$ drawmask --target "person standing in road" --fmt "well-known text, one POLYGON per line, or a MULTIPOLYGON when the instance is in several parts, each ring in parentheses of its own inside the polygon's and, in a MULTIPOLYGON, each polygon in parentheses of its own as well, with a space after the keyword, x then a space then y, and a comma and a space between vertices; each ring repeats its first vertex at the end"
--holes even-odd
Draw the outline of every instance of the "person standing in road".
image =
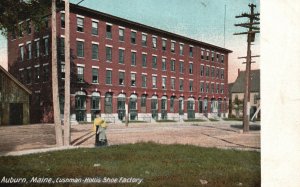
POLYGON ((94 120, 93 130, 96 132, 96 138, 95 142, 96 146, 103 146, 107 145, 107 141, 106 132, 107 125, 105 121, 105 120, 100 117, 100 113, 96 113, 96 118, 94 120))

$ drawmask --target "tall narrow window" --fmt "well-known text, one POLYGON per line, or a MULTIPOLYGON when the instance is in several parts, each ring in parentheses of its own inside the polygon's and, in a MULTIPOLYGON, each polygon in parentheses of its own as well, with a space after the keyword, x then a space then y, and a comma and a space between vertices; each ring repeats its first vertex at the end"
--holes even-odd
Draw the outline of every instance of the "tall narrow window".
POLYGON ((61 64, 61 78, 64 79, 65 79, 65 64, 61 64))
POLYGON ((164 38, 162 41, 162 50, 165 51, 166 51, 166 42, 167 42, 164 38))
POLYGON ((214 56, 215 54, 213 50, 211 53, 211 61, 214 61, 214 56))
POLYGON ((84 42, 82 41, 77 41, 77 57, 84 57, 84 42))
POLYGON ((193 74, 193 63, 189 63, 189 74, 193 74))
POLYGON ((206 60, 209 60, 209 55, 210 57, 209 51, 206 51, 206 60))
POLYGON ((112 94, 110 93, 106 93, 105 96, 105 113, 111 114, 112 112, 112 94))
POLYGON ((120 28, 119 29, 119 41, 124 41, 124 29, 120 28))
POLYGON ((92 44, 92 59, 97 60, 99 57, 98 44, 92 44))
POLYGON ((152 67, 153 69, 157 69, 157 56, 152 56, 152 67))
POLYGON ((32 45, 33 44, 29 43, 27 44, 28 58, 29 59, 33 58, 32 57, 32 45))
POLYGON ((224 63, 224 55, 221 55, 221 63, 224 63))
POLYGON ((175 60, 172 59, 170 62, 171 71, 175 71, 175 60))
POLYGON ((83 83, 84 81, 84 67, 77 67, 77 82, 83 83))
POLYGON ((221 84, 220 89, 220 93, 224 93, 224 84, 221 84))
POLYGON ((48 55, 49 55, 49 38, 45 38, 44 41, 44 45, 45 53, 43 54, 48 55))
POLYGON ((200 82, 200 93, 204 93, 204 82, 200 82))
POLYGON ((39 57, 40 55, 40 43, 38 39, 36 42, 35 40, 35 57, 39 57))
POLYGON ((170 112, 174 112, 174 106, 175 100, 175 96, 171 96, 170 99, 170 112))
POLYGON ((106 70, 106 84, 112 84, 112 71, 110 70, 106 70))
POLYGON ((106 27, 106 38, 111 39, 112 39, 112 26, 107 24, 106 27))
POLYGON ((182 44, 180 44, 179 48, 180 46, 180 55, 183 55, 184 53, 184 45, 182 44))
POLYGON ((192 92, 193 90, 193 80, 189 80, 189 91, 192 92))
POLYGON ((132 66, 136 66, 136 52, 131 52, 131 64, 132 66))
POLYGON ((119 85, 125 85, 125 72, 119 71, 119 85))
POLYGON ((43 81, 46 82, 49 80, 49 65, 44 65, 43 68, 43 81))
POLYGON ((208 77, 209 77, 209 66, 206 66, 206 72, 205 76, 208 77))
POLYGON ((34 81, 35 83, 39 83, 40 81, 40 67, 38 66, 34 68, 35 72, 34 70, 34 81))
POLYGON ((19 37, 22 37, 23 35, 23 28, 22 23, 19 23, 18 28, 18 33, 19 37))
POLYGON ((119 49, 119 62, 120 64, 124 64, 124 49, 119 49))
POLYGON ((142 46, 147 46, 147 35, 146 34, 142 34, 142 46))
POLYGON ((61 59, 64 60, 65 50, 65 42, 63 37, 60 38, 60 43, 59 50, 60 54, 59 54, 61 59))
POLYGON ((131 44, 136 44, 136 32, 132 31, 131 32, 131 44))
POLYGON ((166 77, 162 77, 162 89, 166 89, 166 77))
POLYGON ((98 73, 98 68, 92 68, 92 83, 98 83, 99 82, 98 77, 99 76, 98 73))
POLYGON ((219 54, 217 52, 216 57, 216 61, 219 62, 219 54))
POLYGON ((211 77, 214 78, 215 76, 215 68, 213 67, 211 67, 211 77))
POLYGON ((147 55, 146 54, 142 54, 142 67, 147 67, 147 55))
POLYGON ((157 88, 157 77, 156 76, 152 76, 152 88, 157 88))
POLYGON ((183 89, 183 79, 179 79, 179 90, 182 91, 183 89))
POLYGON ((201 53, 201 60, 204 60, 204 50, 202 48, 201 53))
POLYGON ((92 34, 94 35, 98 35, 98 22, 94 21, 92 21, 92 34))
POLYGON ((142 74, 142 87, 145 88, 147 87, 147 79, 146 75, 142 74))
POLYGON ((157 38, 156 37, 152 37, 152 46, 154 49, 157 48, 157 38))
POLYGON ((224 80, 224 69, 221 69, 221 74, 220 72, 221 76, 220 74, 222 80, 223 78, 224 80))
POLYGON ((209 83, 206 83, 206 93, 209 93, 209 83))
POLYGON ((189 56, 192 57, 193 57, 193 47, 191 45, 189 48, 189 56))
POLYGON ((183 73, 184 71, 184 62, 180 61, 180 73, 183 73))
POLYGON ((162 71, 166 71, 166 59, 164 58, 162 58, 162 71))
POLYGON ((30 20, 27 20, 26 23, 26 28, 27 34, 31 34, 31 24, 30 20))
POLYGON ((135 73, 131 73, 131 86, 136 86, 136 74, 135 73))
POLYGON ((21 61, 24 61, 24 46, 23 45, 19 47, 20 53, 20 57, 21 61))
POLYGON ((110 47, 106 47, 106 61, 111 62, 112 60, 112 48, 110 47))
POLYGON ((218 80, 219 76, 219 68, 216 68, 216 77, 218 80))
POLYGON ((77 31, 80 32, 84 32, 84 19, 81 17, 77 17, 77 31))
POLYGON ((211 83, 211 93, 214 93, 214 83, 211 83))
POLYGON ((216 84, 216 93, 219 93, 219 84, 216 84))
POLYGON ((61 28, 65 28, 65 13, 61 12, 60 15, 61 20, 60 18, 61 21, 61 28))
POLYGON ((175 42, 171 42, 171 52, 174 53, 175 53, 175 42))
POLYGON ((200 65, 200 76, 204 76, 204 65, 200 65))
POLYGON ((24 83, 24 69, 20 70, 19 71, 19 79, 21 83, 24 83))
POLYGON ((27 84, 31 84, 32 80, 32 73, 31 68, 27 68, 26 71, 26 82, 27 84))
POLYGON ((171 78, 171 90, 175 90, 175 78, 171 78))

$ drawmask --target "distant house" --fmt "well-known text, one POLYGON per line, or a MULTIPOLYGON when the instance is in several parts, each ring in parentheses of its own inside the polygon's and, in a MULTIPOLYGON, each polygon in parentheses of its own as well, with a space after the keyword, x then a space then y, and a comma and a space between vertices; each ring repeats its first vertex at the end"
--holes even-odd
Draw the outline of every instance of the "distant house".
MULTIPOLYGON (((231 110, 232 111, 228 112, 237 117, 242 117, 243 113, 243 105, 244 95, 245 83, 244 85, 245 79, 245 71, 241 71, 239 70, 237 79, 235 81, 231 86, 230 93, 231 107, 232 105, 231 110)), ((250 119, 253 116, 260 106, 260 70, 253 70, 251 71, 250 92, 250 119)), ((260 113, 259 112, 258 117, 259 118, 260 117, 260 113)))
POLYGON ((0 67, 0 125, 15 125, 28 124, 29 122, 29 103, 31 92, 30 90, 29 90, 15 78, 9 73, 1 66, 0 67))

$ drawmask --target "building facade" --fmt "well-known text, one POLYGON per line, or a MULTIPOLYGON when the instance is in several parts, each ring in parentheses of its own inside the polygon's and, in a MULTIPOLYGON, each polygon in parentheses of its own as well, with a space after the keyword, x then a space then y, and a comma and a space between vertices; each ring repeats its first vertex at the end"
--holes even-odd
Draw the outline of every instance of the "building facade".
MULTIPOLYGON (((244 86, 245 78, 245 71, 242 71, 238 70, 238 76, 234 83, 233 83, 230 91, 230 95, 232 104, 232 109, 231 114, 239 118, 243 116, 243 106, 244 94, 245 84, 244 86)), ((259 68, 258 70, 251 70, 250 77, 251 75, 250 86, 250 117, 251 119, 256 112, 256 111, 261 109, 260 108, 260 72, 259 68)), ((258 116, 257 114, 256 118, 260 119, 260 112, 259 110, 258 116)))
POLYGON ((1 66, 0 67, 0 125, 17 125, 28 124, 30 119, 29 118, 29 103, 31 91, 29 90, 22 84, 17 80, 1 66))
MULTIPOLYGON (((71 112, 73 121, 89 121, 93 120, 95 112, 100 112, 103 117, 116 123, 121 122, 128 111, 130 120, 171 119, 175 120, 200 118, 202 116, 223 116, 227 115, 228 81, 228 55, 230 50, 141 24, 76 5, 70 4, 71 85, 71 112)), ((20 23, 18 27, 26 27, 27 32, 12 33, 12 38, 8 40, 9 71, 17 77, 32 90, 33 96, 31 106, 34 110, 31 118, 33 122, 53 120, 51 88, 51 44, 50 22, 46 18, 44 28, 36 30, 29 20, 20 23)), ((61 99, 63 105, 64 64, 64 11, 57 12, 58 63, 60 68, 59 74, 61 99)))

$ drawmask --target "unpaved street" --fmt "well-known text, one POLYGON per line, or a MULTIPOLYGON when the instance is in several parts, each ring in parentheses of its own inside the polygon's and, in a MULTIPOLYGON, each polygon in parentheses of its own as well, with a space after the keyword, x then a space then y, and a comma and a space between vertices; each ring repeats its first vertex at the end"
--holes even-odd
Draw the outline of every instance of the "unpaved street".
MULTIPOLYGON (((131 124, 127 127, 124 125, 111 124, 107 131, 107 135, 110 146, 111 145, 123 144, 149 141, 166 144, 188 144, 206 147, 233 148, 247 150, 260 150, 260 125, 253 124, 254 130, 252 130, 246 134, 241 134, 241 122, 223 122, 208 122, 176 124, 169 123, 161 124, 131 124)), ((33 149, 48 148, 55 147, 54 124, 37 124, 35 125, 0 127, 0 152, 3 154, 17 151, 33 149)), ((72 136, 72 140, 71 142, 73 146, 92 147, 95 141, 95 135, 91 130, 92 124, 86 124, 84 125, 73 125, 71 130, 72 136)))

